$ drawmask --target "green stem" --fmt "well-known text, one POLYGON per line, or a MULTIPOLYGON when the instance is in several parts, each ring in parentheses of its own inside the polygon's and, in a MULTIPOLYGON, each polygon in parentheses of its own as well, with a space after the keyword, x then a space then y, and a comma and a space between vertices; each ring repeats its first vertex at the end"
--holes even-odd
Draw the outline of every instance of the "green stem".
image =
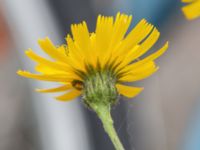
POLYGON ((112 118, 110 112, 110 106, 102 105, 95 105, 91 106, 93 109, 95 111, 102 122, 104 128, 106 132, 110 138, 116 150, 125 150, 120 140, 114 127, 112 118))

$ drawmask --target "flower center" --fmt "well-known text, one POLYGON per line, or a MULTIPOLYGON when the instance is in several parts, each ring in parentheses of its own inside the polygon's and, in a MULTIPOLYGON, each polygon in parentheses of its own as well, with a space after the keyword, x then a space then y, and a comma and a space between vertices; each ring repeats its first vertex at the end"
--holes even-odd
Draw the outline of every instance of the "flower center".
POLYGON ((118 93, 115 85, 116 83, 116 79, 109 74, 109 73, 105 71, 106 72, 97 72, 90 75, 86 78, 84 82, 83 95, 83 99, 85 103, 89 106, 92 104, 103 104, 108 105, 115 104, 117 100, 118 96, 118 93))

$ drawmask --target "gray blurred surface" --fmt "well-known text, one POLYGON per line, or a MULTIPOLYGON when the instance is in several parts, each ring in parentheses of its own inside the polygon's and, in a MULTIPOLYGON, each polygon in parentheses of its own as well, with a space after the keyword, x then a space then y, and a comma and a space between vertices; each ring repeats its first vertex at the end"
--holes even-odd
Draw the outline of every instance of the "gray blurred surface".
MULTIPOLYGON (((26 83, 22 80, 19 80, 18 76, 16 75, 16 71, 19 66, 19 62, 16 59, 16 53, 12 53, 7 56, 7 60, 1 61, 0 66, 0 149, 3 150, 31 150, 33 145, 29 140, 29 135, 27 134, 33 134, 31 130, 29 128, 28 130, 27 121, 31 121, 28 119, 29 113, 28 109, 24 108, 29 106, 28 105, 29 101, 25 101, 28 96, 28 92, 26 83), (25 123, 25 118, 27 118, 25 123)), ((8 51, 9 50, 10 52, 11 48, 6 50, 8 51)))
POLYGON ((166 39, 170 39, 171 45, 168 53, 161 61, 161 65, 163 68, 158 75, 159 82, 160 86, 160 93, 162 97, 160 99, 162 104, 164 115, 168 144, 168 148, 174 150, 179 148, 182 139, 187 127, 189 119, 197 100, 199 99, 200 95, 199 91, 200 87, 200 71, 199 67, 200 61, 200 49, 199 45, 200 41, 200 20, 193 20, 192 22, 185 19, 181 13, 171 19, 171 23, 167 25, 168 30, 166 31, 172 30, 169 32, 164 32, 166 39))
POLYGON ((188 21, 184 18, 180 11, 172 16, 168 23, 162 28, 161 33, 162 38, 161 43, 166 40, 169 40, 170 46, 167 52, 157 61, 160 67, 157 73, 139 84, 140 85, 145 87, 143 93, 134 100, 128 102, 127 107, 129 120, 127 130, 129 130, 130 139, 133 147, 137 150, 179 150, 188 124, 189 116, 200 95, 199 93, 200 85, 200 71, 199 67, 200 61, 200 51, 199 46, 200 40, 199 36, 200 32, 199 28, 200 20, 188 21))
MULTIPOLYGON (((77 150, 89 150, 91 146, 90 141, 89 133, 80 104, 77 100, 72 102, 66 103, 59 102, 54 100, 52 95, 38 93, 34 92, 34 88, 40 87, 40 88, 44 87, 55 86, 55 84, 51 84, 29 80, 29 85, 32 93, 28 98, 31 102, 31 106, 33 110, 32 114, 28 117, 35 118, 35 124, 31 130, 36 134, 33 141, 36 141, 36 149, 49 150, 53 150, 57 149, 62 150, 70 149, 77 150)), ((60 41, 57 24, 55 22, 47 1, 33 0, 14 0, 16 1, 8 0, 3 1, 5 9, 4 9, 7 19, 14 41, 16 48, 17 53, 19 54, 21 63, 23 66, 19 67, 28 70, 33 70, 35 64, 29 60, 25 57, 24 52, 27 48, 33 48, 39 55, 46 56, 39 48, 37 44, 37 38, 43 38, 49 36, 57 45, 60 41)), ((29 79, 22 79, 27 81, 29 79)), ((30 121, 28 119, 24 121, 30 121)))

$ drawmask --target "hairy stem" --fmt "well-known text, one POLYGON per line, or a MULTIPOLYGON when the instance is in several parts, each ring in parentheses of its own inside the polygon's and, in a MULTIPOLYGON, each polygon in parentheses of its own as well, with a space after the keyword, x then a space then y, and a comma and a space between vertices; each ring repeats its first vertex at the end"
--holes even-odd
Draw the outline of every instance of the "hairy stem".
POLYGON ((118 136, 114 127, 112 118, 110 112, 110 106, 107 106, 102 104, 100 105, 95 105, 91 106, 93 109, 95 111, 102 122, 104 128, 106 132, 110 138, 116 150, 125 150, 118 136))

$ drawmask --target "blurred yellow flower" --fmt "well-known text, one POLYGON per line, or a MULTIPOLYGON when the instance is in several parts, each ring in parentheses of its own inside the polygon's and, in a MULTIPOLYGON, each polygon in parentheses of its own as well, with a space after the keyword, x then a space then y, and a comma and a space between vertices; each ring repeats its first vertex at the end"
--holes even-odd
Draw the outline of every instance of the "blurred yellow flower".
POLYGON ((187 3, 189 3, 181 9, 183 10, 183 11, 187 19, 190 19, 188 20, 194 19, 200 16, 200 0, 182 0, 182 2, 187 3))
POLYGON ((71 100, 81 95, 88 84, 85 83, 92 76, 99 75, 102 79, 105 73, 109 77, 108 84, 114 83, 117 93, 129 97, 133 97, 140 93, 144 88, 125 85, 122 83, 138 81, 148 77, 158 70, 154 60, 163 54, 168 47, 168 42, 160 49, 147 57, 141 58, 157 41, 160 35, 159 31, 154 26, 150 24, 144 19, 142 20, 126 35, 128 29, 132 20, 132 16, 118 13, 115 18, 103 16, 99 15, 97 21, 96 28, 94 33, 89 33, 86 22, 78 24, 71 25, 71 29, 73 38, 68 34, 66 38, 66 44, 57 47, 51 42, 49 38, 41 39, 39 40, 39 44, 43 51, 49 55, 52 59, 46 59, 36 54, 30 49, 25 52, 28 57, 38 63, 34 69, 40 74, 34 74, 27 71, 18 70, 18 74, 25 77, 40 80, 57 82, 61 84, 59 87, 47 89, 36 89, 40 92, 67 92, 55 98, 64 101, 71 100))

